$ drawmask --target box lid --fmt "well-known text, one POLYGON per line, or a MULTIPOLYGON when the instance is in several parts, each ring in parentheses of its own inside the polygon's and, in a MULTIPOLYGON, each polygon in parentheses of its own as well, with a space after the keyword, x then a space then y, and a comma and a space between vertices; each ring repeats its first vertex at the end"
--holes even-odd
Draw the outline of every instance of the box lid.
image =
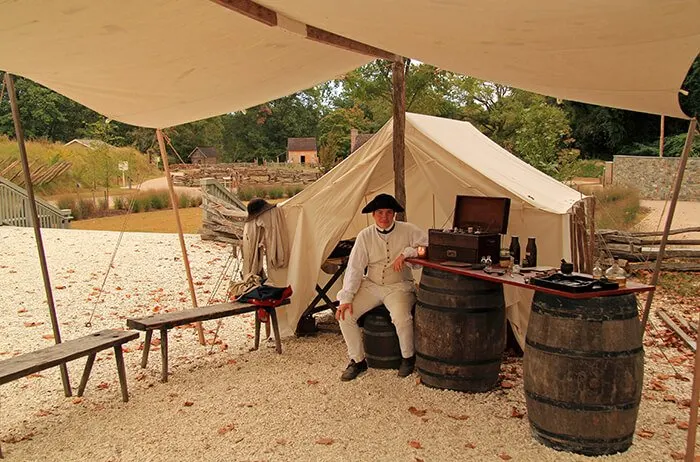
POLYGON ((498 197, 470 196, 465 196, 457 195, 454 214, 453 227, 464 229, 471 227, 475 229, 480 229, 482 233, 494 233, 507 234, 508 223, 510 204, 510 198, 498 197))

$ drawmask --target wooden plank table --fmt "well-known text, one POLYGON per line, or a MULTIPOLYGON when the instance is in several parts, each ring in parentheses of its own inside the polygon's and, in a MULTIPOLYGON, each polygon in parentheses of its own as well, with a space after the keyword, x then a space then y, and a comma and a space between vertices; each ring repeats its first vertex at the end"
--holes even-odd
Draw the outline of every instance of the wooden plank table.
MULTIPOLYGON (((566 298, 575 299, 586 299, 652 291, 656 288, 653 286, 639 283, 627 280, 626 287, 613 290, 606 290, 577 293, 568 292, 539 286, 525 282, 526 275, 507 274, 501 275, 487 273, 482 270, 477 270, 461 267, 445 265, 440 262, 416 258, 411 258, 406 260, 409 263, 423 266, 465 276, 497 283, 516 286, 566 298)), ((533 275, 536 273, 529 273, 533 275)))
MULTIPOLYGON (((168 340, 167 335, 169 330, 175 327, 197 322, 216 319, 246 313, 255 312, 255 350, 259 345, 261 320, 257 312, 258 309, 264 309, 270 316, 275 337, 277 353, 282 353, 278 322, 275 308, 260 306, 248 303, 233 302, 195 308, 179 311, 159 314, 138 318, 127 319, 127 326, 133 329, 145 331, 146 336, 142 358, 141 367, 145 368, 147 364, 153 330, 159 330, 161 342, 160 347, 162 363, 162 369, 161 382, 167 382, 168 372, 168 340)), ((289 300, 285 300, 279 306, 289 304, 289 300)))

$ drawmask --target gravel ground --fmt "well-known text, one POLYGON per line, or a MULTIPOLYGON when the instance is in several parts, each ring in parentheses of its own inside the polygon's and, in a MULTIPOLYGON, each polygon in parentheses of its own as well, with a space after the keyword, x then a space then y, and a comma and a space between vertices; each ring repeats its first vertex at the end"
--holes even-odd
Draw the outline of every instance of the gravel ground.
MULTIPOLYGON (((478 395, 431 389, 420 385, 416 375, 400 380, 393 371, 372 370, 351 383, 340 383, 339 375, 346 363, 343 343, 330 316, 319 319, 330 331, 311 338, 283 340, 284 355, 277 355, 271 347, 252 352, 252 316, 225 319, 212 353, 197 343, 194 328, 171 330, 170 341, 171 378, 167 384, 159 383, 160 359, 154 344, 148 369, 139 368, 143 337, 124 346, 130 402, 122 402, 112 353, 99 353, 84 398, 64 398, 57 368, 0 386, 0 439, 7 460, 118 461, 203 460, 297 460, 320 461, 357 460, 417 461, 486 460, 588 460, 582 456, 558 452, 538 444, 530 437, 523 393, 522 360, 514 357, 503 365, 504 378, 513 386, 478 395)), ((94 304, 119 233, 44 229, 45 243, 63 338, 68 340, 100 329, 125 327, 124 318, 190 306, 176 235, 126 233, 105 287, 104 303, 94 304), (92 329, 83 326, 95 309, 92 329)), ((652 329, 646 339, 645 389, 636 430, 648 437, 637 436, 629 451, 604 460, 669 461, 673 452, 684 450, 686 434, 682 422, 687 422, 691 382, 673 376, 692 378, 692 356, 681 346, 656 346, 668 341, 666 331, 652 329)), ((51 331, 31 229, 0 227, 0 304, 3 318, 0 327, 0 360, 52 344, 51 331)), ((200 241, 196 235, 186 237, 200 305, 208 302, 229 253, 228 247, 200 241)), ((670 310, 697 311, 697 306, 683 306, 673 299, 662 297, 656 303, 670 310)), ((80 358, 68 366, 73 385, 77 386, 85 360, 80 358)), ((216 321, 204 323, 207 339, 212 339, 216 321)))

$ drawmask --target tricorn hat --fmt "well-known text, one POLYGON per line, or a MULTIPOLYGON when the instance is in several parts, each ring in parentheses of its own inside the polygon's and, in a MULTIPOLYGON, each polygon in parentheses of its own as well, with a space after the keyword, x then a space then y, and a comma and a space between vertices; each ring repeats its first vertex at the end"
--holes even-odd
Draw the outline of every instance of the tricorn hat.
POLYGON ((261 198, 254 198, 247 204, 247 208, 248 216, 246 221, 251 221, 253 220, 265 212, 277 206, 275 204, 271 204, 261 198))
POLYGON ((403 212, 404 210, 403 206, 391 195, 387 194, 379 194, 362 209, 362 213, 370 213, 376 210, 381 209, 391 209, 397 212, 403 212))

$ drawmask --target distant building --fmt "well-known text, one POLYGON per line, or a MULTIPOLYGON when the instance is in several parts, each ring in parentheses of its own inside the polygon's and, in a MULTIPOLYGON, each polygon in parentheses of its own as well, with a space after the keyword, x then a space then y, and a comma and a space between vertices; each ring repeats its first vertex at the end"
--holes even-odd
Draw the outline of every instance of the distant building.
POLYGON ((216 164, 218 161, 218 153, 215 147, 196 147, 190 154, 188 157, 191 161, 192 164, 204 164, 202 165, 216 164))
POLYGON ((316 141, 312 136, 308 138, 288 138, 287 153, 288 163, 306 164, 318 164, 319 162, 316 141))
POLYGON ((65 147, 78 148, 89 150, 94 150, 102 148, 110 149, 114 149, 114 146, 101 140, 85 139, 73 139, 64 145, 65 147))
POLYGON ((353 128, 350 133, 350 154, 358 149, 370 139, 374 135, 372 134, 358 133, 358 130, 353 128))

